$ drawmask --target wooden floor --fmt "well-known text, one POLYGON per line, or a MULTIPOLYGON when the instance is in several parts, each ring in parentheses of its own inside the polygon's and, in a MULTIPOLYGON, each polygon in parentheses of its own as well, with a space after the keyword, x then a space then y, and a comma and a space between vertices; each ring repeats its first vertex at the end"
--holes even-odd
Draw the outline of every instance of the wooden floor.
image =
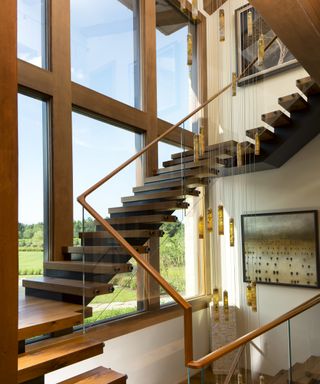
MULTIPOLYGON (((212 372, 211 368, 209 368, 205 370, 205 378, 204 383, 207 384, 223 384, 223 379, 216 377, 212 372)), ((201 374, 200 372, 191 377, 190 383, 193 384, 201 384, 201 374)), ((181 384, 186 384, 189 382, 186 380, 180 383, 181 384)))

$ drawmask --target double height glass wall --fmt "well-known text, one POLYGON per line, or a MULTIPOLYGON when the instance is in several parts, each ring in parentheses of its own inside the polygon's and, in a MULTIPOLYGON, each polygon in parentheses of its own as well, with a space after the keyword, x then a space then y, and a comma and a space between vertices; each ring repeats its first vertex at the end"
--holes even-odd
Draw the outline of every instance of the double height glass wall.
POLYGON ((140 55, 139 8, 139 1, 135 0, 124 1, 118 0, 93 0, 89 1, 83 0, 71 0, 71 53, 72 65, 71 72, 73 81, 131 106, 140 108, 140 95, 139 88, 140 80, 139 59, 140 55))

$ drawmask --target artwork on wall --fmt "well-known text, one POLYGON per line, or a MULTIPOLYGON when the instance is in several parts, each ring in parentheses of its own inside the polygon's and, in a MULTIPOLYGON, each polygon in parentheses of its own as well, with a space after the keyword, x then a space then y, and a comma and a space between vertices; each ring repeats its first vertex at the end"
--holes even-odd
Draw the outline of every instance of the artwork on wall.
POLYGON ((254 214, 242 215, 241 218, 243 261, 243 278, 244 282, 254 282, 268 284, 286 285, 315 288, 319 288, 319 257, 318 234, 318 215, 317 211, 299 211, 297 212, 289 212, 254 214))
MULTIPOLYGON (((235 11, 236 29, 237 69, 239 74, 257 57, 259 44, 259 40, 263 35, 265 46, 274 38, 275 34, 265 22, 257 11, 249 4, 240 8, 235 11)), ((258 62, 248 70, 248 74, 239 81, 237 85, 243 85, 290 68, 299 64, 287 47, 282 43, 280 39, 277 39, 268 49, 265 53, 265 56, 260 66, 258 62)))

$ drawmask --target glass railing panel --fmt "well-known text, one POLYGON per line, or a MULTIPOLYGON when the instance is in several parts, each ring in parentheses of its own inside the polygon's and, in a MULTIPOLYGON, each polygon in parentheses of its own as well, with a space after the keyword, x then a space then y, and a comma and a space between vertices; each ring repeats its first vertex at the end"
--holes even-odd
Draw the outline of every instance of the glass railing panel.
POLYGON ((320 305, 318 304, 293 318, 287 323, 290 328, 290 352, 291 350, 290 362, 291 366, 290 377, 291 382, 298 383, 314 383, 319 381, 320 377, 320 338, 319 327, 320 305))
POLYGON ((277 380, 287 382, 290 376, 289 362, 290 357, 289 346, 289 335, 287 323, 284 323, 252 340, 246 347, 246 365, 244 375, 246 378, 246 382, 257 383, 261 384, 274 382, 277 380))
POLYGON ((211 363, 206 365, 199 369, 195 369, 187 368, 187 377, 184 383, 193 384, 210 384, 242 384, 247 383, 246 370, 246 360, 247 358, 245 345, 218 359, 211 363))

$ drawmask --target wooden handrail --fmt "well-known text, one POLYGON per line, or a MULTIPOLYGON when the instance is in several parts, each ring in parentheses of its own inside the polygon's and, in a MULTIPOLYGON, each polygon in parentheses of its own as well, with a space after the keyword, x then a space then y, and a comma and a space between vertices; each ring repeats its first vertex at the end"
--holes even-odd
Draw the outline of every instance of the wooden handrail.
POLYGON ((298 315, 307 310, 320 303, 320 294, 317 295, 298 306, 277 318, 270 322, 248 333, 234 341, 216 350, 197 360, 192 361, 188 363, 188 367, 197 369, 206 366, 216 360, 244 345, 261 335, 276 327, 298 315))
MULTIPOLYGON (((146 152, 152 147, 164 138, 174 130, 220 96, 227 90, 232 87, 233 82, 231 82, 191 112, 177 123, 171 127, 118 167, 100 180, 80 195, 77 200, 90 214, 93 218, 99 222, 103 228, 117 240, 120 245, 124 247, 133 258, 146 270, 167 293, 180 305, 184 312, 184 337, 185 359, 185 364, 189 366, 190 362, 193 362, 192 311, 192 307, 160 274, 157 270, 140 255, 125 239, 120 233, 116 230, 86 201, 86 197, 96 190, 146 152)), ((236 79, 238 82, 257 61, 259 57, 256 57, 244 70, 236 79)), ((265 52, 270 47, 277 38, 277 35, 265 46, 265 52)))

